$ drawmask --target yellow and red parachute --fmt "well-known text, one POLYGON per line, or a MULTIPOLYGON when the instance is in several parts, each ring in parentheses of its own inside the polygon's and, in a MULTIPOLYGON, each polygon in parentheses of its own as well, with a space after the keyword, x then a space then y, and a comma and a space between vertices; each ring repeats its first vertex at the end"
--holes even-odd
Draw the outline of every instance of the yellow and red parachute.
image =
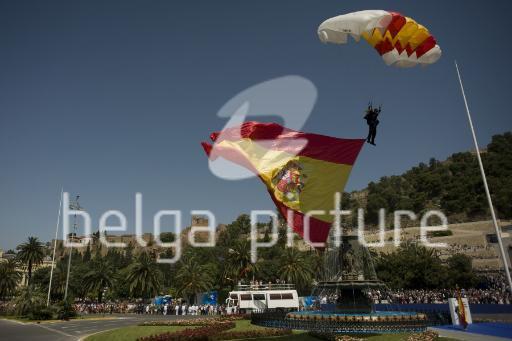
POLYGON ((426 28, 414 20, 399 13, 380 10, 365 10, 338 16, 328 19, 321 24, 318 29, 318 34, 321 41, 327 43, 346 44, 349 35, 357 41, 362 37, 380 54, 386 64, 401 67, 412 67, 416 65, 426 65, 435 63, 441 56, 442 51, 435 39, 426 28))

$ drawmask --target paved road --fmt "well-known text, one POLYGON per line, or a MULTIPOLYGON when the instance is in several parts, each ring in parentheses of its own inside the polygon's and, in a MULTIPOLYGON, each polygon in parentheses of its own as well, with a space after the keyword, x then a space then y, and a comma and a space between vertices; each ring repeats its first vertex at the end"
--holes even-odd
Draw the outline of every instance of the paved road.
POLYGON ((13 340, 58 341, 79 340, 88 335, 98 332, 127 326, 136 325, 144 321, 151 320, 170 320, 180 318, 196 318, 201 316, 179 316, 171 315, 167 316, 157 315, 106 315, 106 318, 99 317, 98 319, 83 319, 77 320, 34 323, 23 323, 16 321, 0 319, 0 340, 13 340))

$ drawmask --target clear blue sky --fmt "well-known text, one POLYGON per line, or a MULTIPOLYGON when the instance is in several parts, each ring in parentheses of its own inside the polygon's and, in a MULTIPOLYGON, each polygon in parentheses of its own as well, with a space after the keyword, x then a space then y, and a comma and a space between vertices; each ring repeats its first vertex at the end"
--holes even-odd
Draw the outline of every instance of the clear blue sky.
POLYGON ((109 209, 119 209, 127 215, 129 233, 134 231, 134 193, 143 192, 145 230, 150 232, 152 215, 160 209, 211 209, 222 224, 251 209, 274 209, 260 180, 224 181, 211 174, 199 142, 226 123, 226 119, 215 116, 218 109, 236 93, 254 84, 276 77, 295 74, 308 78, 318 87, 319 96, 314 111, 304 127, 306 131, 347 138, 364 137, 367 129, 360 115, 370 98, 384 106, 376 148, 365 146, 352 173, 347 190, 359 189, 385 175, 398 174, 431 157, 443 159, 452 153, 470 149, 472 143, 453 64, 455 57, 461 66, 479 140, 484 146, 493 135, 512 129, 510 110, 511 46, 508 40, 512 2, 508 1, 255 1, 19 1, 0 2, 0 248, 13 248, 31 234, 50 241, 54 232, 60 188, 82 195, 81 203, 91 215, 95 227, 101 213, 109 209), (383 9, 400 11, 427 26, 436 37, 443 50, 443 58, 429 68, 401 69, 387 67, 373 50, 364 43, 341 46, 320 44, 316 34, 316 27, 327 17, 363 9, 383 9))

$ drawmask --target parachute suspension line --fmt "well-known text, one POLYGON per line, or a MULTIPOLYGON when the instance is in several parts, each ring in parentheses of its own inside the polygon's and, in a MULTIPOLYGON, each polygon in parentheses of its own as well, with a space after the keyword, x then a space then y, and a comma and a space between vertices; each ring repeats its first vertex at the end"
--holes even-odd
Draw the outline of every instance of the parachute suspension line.
POLYGON ((498 225, 497 220, 493 206, 491 197, 487 182, 485 173, 475 132, 464 89, 460 73, 457 62, 455 60, 455 65, 462 94, 469 123, 472 134, 474 144, 476 149, 476 153, 484 186, 495 230, 500 250, 502 260, 505 271, 508 281, 509 286, 509 290, 512 294, 512 281, 507 260, 502 241, 501 236, 501 230, 498 225))

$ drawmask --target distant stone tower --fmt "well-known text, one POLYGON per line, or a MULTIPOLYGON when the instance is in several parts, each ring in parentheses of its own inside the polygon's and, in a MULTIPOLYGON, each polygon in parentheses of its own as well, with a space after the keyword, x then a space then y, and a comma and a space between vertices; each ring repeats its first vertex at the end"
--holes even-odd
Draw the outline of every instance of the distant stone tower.
POLYGON ((205 216, 193 215, 191 219, 191 225, 194 226, 208 226, 209 223, 208 218, 204 217, 205 216))

